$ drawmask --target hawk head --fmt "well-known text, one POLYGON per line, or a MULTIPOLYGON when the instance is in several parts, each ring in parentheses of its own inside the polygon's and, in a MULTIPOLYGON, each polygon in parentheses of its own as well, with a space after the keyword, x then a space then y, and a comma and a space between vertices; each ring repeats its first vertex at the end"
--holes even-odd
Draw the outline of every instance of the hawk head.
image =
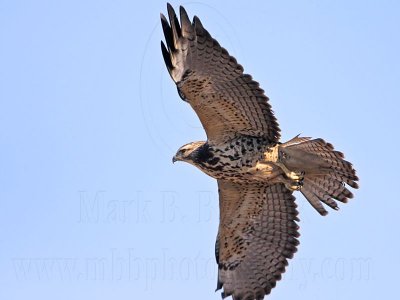
POLYGON ((204 141, 201 141, 197 142, 192 142, 180 147, 175 155, 172 159, 172 162, 181 161, 187 162, 193 164, 197 159, 202 149, 202 147, 205 143, 204 141))

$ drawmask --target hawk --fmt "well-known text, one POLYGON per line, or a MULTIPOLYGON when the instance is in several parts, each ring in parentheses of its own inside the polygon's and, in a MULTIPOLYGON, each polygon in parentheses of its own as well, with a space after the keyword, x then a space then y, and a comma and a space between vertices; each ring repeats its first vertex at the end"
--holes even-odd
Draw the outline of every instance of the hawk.
POLYGON ((218 270, 217 290, 223 288, 222 297, 232 296, 236 300, 263 299, 275 286, 297 249, 299 235, 298 216, 293 191, 299 191, 322 216, 327 214, 324 204, 338 211, 337 201, 346 202, 353 196, 346 186, 358 189, 356 172, 341 152, 335 151, 333 146, 323 140, 297 136, 284 143, 280 143, 280 130, 266 95, 251 75, 245 74, 243 68, 209 33, 196 15, 191 22, 183 6, 179 8, 180 22, 172 6, 167 4, 168 19, 161 13, 161 21, 166 43, 161 42, 162 54, 169 73, 176 85, 181 98, 195 110, 207 134, 207 141, 192 142, 181 147, 173 158, 173 162, 182 161, 192 164, 208 175, 217 180, 219 193, 220 222, 215 247, 215 253, 218 270))

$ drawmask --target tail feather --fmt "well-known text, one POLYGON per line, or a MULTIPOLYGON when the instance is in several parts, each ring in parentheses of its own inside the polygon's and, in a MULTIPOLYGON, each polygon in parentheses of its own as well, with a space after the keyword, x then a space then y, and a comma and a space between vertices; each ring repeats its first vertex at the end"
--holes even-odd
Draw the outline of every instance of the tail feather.
POLYGON ((331 173, 330 176, 335 179, 341 182, 346 184, 355 189, 358 189, 358 183, 355 181, 358 181, 358 177, 356 176, 352 176, 348 174, 344 174, 338 171, 334 172, 336 173, 331 173))
POLYGON ((324 215, 328 214, 328 213, 321 203, 321 199, 314 194, 310 189, 304 189, 304 188, 300 191, 309 202, 318 212, 319 213, 324 216, 324 215))
POLYGON ((304 185, 302 190, 306 189, 310 190, 314 193, 324 202, 323 199, 333 198, 341 202, 346 203, 348 199, 353 198, 353 194, 342 184, 342 182, 336 180, 332 180, 329 176, 326 176, 322 178, 312 178, 314 177, 304 179, 304 184, 307 188, 304 188, 304 185))
POLYGON ((295 137, 287 143, 281 145, 281 150, 283 153, 281 160, 288 168, 292 170, 305 172, 303 184, 301 192, 310 203, 322 216, 328 213, 322 204, 323 203, 337 211, 339 208, 336 201, 338 201, 346 203, 354 195, 347 189, 346 185, 356 189, 358 188, 358 178, 352 164, 344 159, 343 153, 335 150, 332 144, 326 142, 322 139, 315 139, 295 137), (301 164, 302 168, 298 168, 301 164))

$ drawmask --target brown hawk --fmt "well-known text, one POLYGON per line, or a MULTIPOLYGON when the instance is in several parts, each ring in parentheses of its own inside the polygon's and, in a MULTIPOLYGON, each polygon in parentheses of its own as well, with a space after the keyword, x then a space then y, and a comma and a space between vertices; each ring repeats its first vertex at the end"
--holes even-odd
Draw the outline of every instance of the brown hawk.
POLYGON ((333 146, 323 140, 298 136, 285 143, 279 143, 280 129, 267 98, 257 82, 243 72, 243 68, 209 33, 196 16, 190 21, 184 8, 180 6, 180 23, 170 3, 168 7, 168 19, 161 13, 161 19, 166 45, 161 41, 162 53, 169 73, 177 86, 180 97, 191 105, 197 114, 207 134, 207 141, 189 143, 181 147, 173 158, 173 161, 186 161, 217 180, 219 189, 220 223, 215 248, 216 259, 218 264, 218 278, 217 289, 223 288, 222 298, 232 295, 234 299, 263 299, 277 283, 299 244, 298 222, 294 191, 300 191, 315 209, 322 215, 328 214, 322 203, 334 209, 338 209, 336 201, 345 202, 353 196, 346 186, 357 188, 357 177, 351 163, 345 161, 342 153, 334 150, 333 146))

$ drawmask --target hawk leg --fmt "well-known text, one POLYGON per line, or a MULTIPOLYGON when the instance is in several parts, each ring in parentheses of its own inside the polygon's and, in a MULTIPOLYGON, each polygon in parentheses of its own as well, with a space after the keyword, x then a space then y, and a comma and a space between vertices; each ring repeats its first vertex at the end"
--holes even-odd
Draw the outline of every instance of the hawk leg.
POLYGON ((292 171, 287 168, 283 163, 278 162, 274 163, 281 168, 284 172, 287 177, 295 181, 302 181, 304 178, 304 171, 292 171))
POLYGON ((248 171, 253 177, 253 179, 259 179, 263 181, 267 181, 271 184, 278 183, 284 183, 287 188, 292 191, 300 191, 303 185, 304 176, 304 172, 299 172, 291 171, 282 163, 277 162, 273 163, 267 162, 258 162, 255 167, 249 168, 248 171))
POLYGON ((294 180, 290 179, 283 175, 279 175, 271 182, 276 183, 278 183, 279 182, 284 184, 286 188, 292 191, 300 191, 304 185, 303 180, 294 180))
POLYGON ((291 190, 294 191, 298 191, 302 189, 304 178, 305 172, 303 171, 292 171, 287 168, 283 163, 277 162, 275 164, 280 167, 290 181, 288 181, 284 182, 286 187, 291 190))

